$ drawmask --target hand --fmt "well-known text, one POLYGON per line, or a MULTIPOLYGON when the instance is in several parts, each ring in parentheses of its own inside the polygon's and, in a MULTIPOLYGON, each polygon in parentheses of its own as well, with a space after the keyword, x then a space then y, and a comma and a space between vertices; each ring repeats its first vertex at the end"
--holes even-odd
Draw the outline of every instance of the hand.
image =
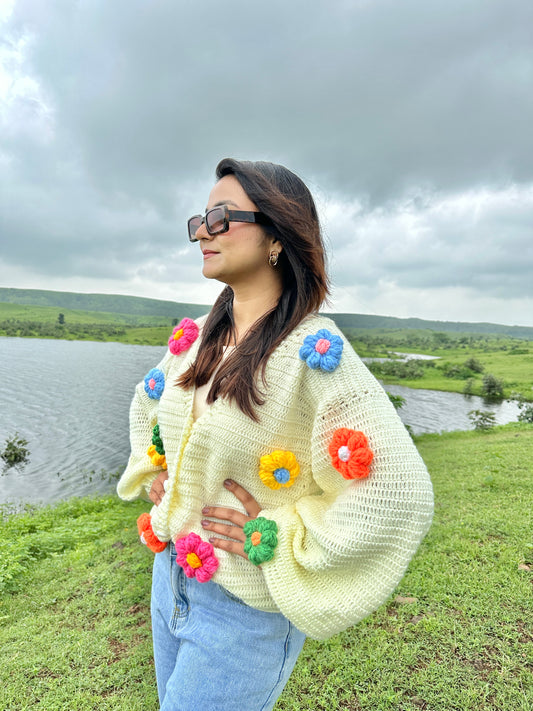
POLYGON ((158 475, 154 481, 151 487, 149 495, 150 500, 156 505, 159 505, 165 493, 165 483, 168 478, 168 473, 166 470, 162 470, 158 475))
POLYGON ((232 540, 213 538, 209 539, 213 546, 241 556, 247 559, 248 557, 244 552, 244 545, 246 537, 242 529, 247 522, 256 518, 261 510, 261 508, 255 499, 242 487, 231 480, 225 480, 224 486, 233 493, 243 505, 248 515, 247 516, 233 509, 224 507, 205 507, 201 512, 206 516, 230 522, 230 525, 206 520, 202 520, 202 528, 226 536, 232 540))

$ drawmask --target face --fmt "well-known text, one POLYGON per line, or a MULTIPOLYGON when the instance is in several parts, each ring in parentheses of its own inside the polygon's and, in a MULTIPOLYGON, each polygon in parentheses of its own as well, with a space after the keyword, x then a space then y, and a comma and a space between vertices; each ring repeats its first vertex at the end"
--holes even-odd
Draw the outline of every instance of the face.
MULTIPOLYGON (((210 236, 203 224, 196 234, 203 254, 203 267, 202 272, 205 277, 219 280, 233 287, 258 279, 260 275, 272 270, 268 263, 270 252, 274 249, 280 253, 282 248, 280 243, 266 236, 261 226, 254 223, 231 222, 228 232, 210 236)), ((211 191, 206 210, 221 204, 235 210, 258 211, 257 207, 249 198, 237 179, 231 174, 220 179, 211 191)))

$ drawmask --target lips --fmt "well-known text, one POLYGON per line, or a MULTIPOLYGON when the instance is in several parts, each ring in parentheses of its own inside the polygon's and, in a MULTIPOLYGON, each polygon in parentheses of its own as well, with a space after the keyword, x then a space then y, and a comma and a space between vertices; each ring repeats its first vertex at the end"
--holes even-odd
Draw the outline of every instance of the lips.
POLYGON ((204 258, 208 258, 217 254, 219 253, 214 251, 208 250, 204 250, 203 253, 204 258))

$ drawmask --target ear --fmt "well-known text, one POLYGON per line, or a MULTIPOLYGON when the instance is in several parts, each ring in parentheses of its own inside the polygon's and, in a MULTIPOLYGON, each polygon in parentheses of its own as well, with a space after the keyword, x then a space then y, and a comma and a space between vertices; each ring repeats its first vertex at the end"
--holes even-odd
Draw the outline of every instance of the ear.
POLYGON ((270 250, 274 250, 278 252, 279 255, 283 250, 283 246, 281 242, 277 239, 273 237, 269 237, 270 246, 270 250))

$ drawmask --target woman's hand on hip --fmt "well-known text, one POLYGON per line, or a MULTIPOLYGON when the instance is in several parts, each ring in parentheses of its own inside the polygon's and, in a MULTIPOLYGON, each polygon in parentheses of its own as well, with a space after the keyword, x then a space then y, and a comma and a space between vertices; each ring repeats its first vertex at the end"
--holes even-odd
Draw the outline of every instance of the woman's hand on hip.
POLYGON ((244 545, 246 538, 242 528, 247 522, 256 518, 261 510, 261 508, 255 499, 242 487, 231 480, 226 480, 223 485, 235 495, 238 500, 242 503, 248 515, 243 514, 231 508, 223 507, 205 507, 202 511, 203 515, 229 522, 227 523, 217 523, 203 519, 202 524, 203 529, 228 537, 230 540, 213 537, 209 539, 213 546, 241 556, 247 558, 244 552, 244 545))
POLYGON ((162 470, 158 475, 152 484, 149 495, 150 500, 156 505, 159 505, 165 493, 165 483, 168 478, 168 473, 166 470, 162 470))

